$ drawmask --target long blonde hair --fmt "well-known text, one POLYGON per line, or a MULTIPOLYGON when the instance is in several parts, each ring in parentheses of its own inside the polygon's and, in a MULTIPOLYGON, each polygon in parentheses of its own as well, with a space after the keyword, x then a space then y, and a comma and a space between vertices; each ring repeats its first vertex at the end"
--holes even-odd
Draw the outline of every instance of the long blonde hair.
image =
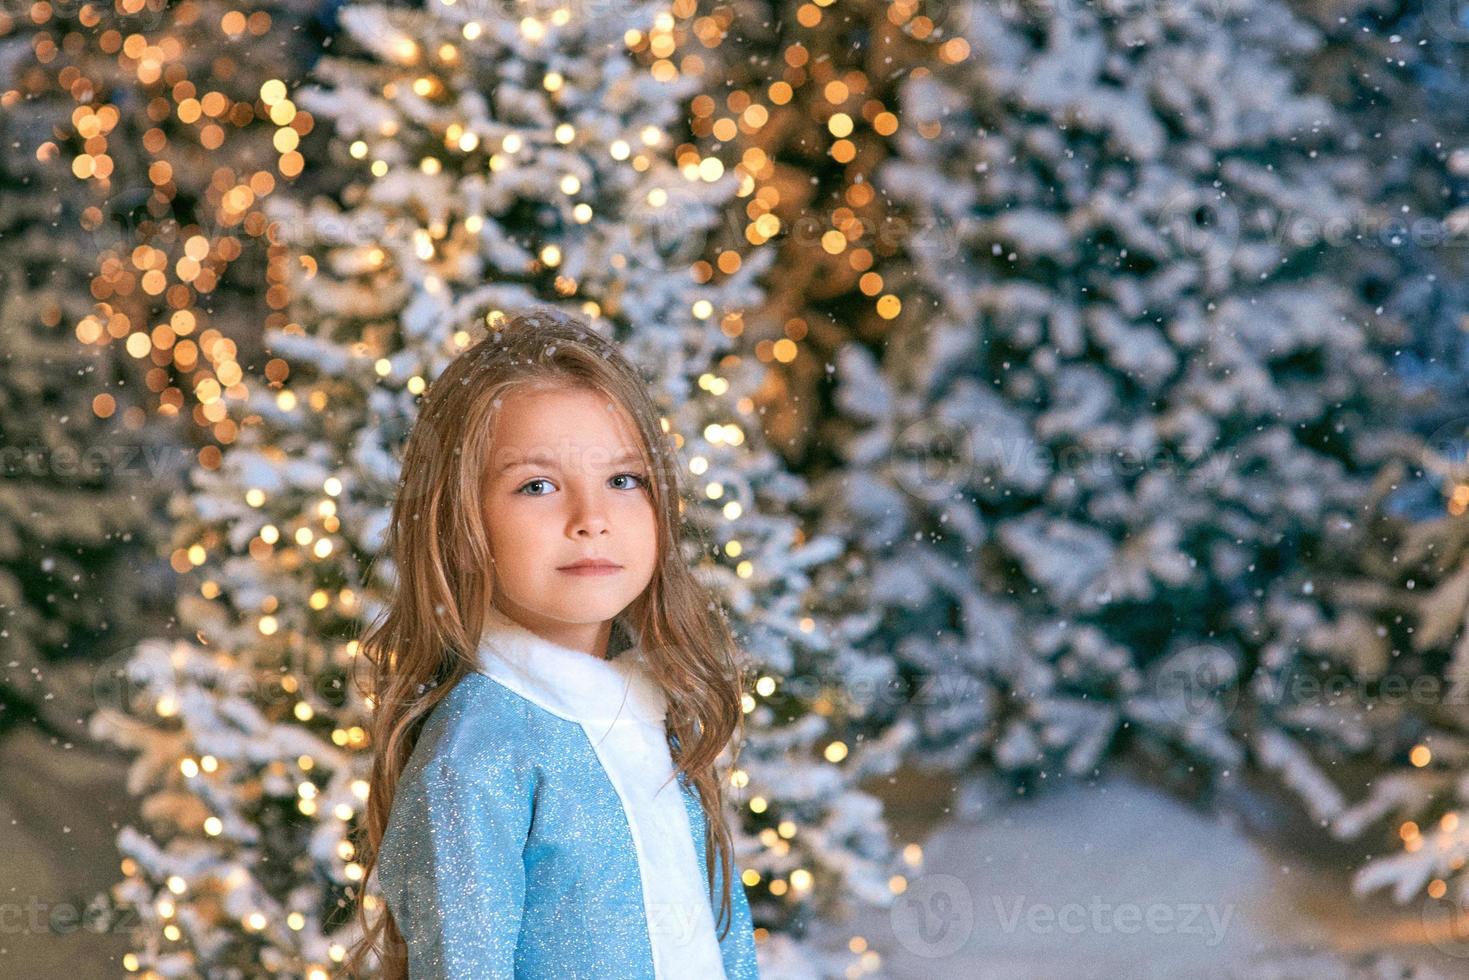
POLYGON ((357 905, 363 934, 343 966, 349 976, 359 976, 369 952, 377 950, 385 979, 407 977, 407 946, 386 904, 371 922, 363 896, 383 839, 397 783, 428 714, 470 669, 486 623, 484 601, 491 595, 489 545, 482 519, 482 486, 496 406, 508 392, 521 386, 584 389, 607 395, 626 409, 637 430, 657 522, 658 557, 649 586, 620 616, 644 649, 652 674, 668 700, 667 734, 674 764, 697 789, 708 828, 704 859, 710 895, 714 893, 716 861, 723 881, 719 915, 726 936, 731 922, 731 843, 716 760, 731 739, 743 735, 743 680, 738 651, 719 603, 693 575, 680 550, 683 505, 676 457, 644 380, 615 343, 576 318, 549 308, 523 312, 491 327, 488 336, 455 358, 428 390, 406 445, 385 548, 396 565, 396 588, 361 640, 362 661, 370 666, 372 768, 363 819, 354 832, 362 876, 357 905))

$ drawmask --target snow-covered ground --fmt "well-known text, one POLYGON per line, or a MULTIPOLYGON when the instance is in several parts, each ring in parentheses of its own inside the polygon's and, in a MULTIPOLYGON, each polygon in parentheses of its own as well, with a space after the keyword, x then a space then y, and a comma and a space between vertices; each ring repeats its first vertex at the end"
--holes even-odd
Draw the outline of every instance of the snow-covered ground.
POLYGON ((1308 863, 1296 852, 1276 851, 1247 836, 1232 817, 1204 815, 1124 775, 1094 785, 1054 789, 1039 797, 992 802, 976 817, 939 828, 925 844, 925 868, 890 913, 865 914, 827 934, 833 949, 856 935, 886 954, 883 966, 893 980, 945 978, 1012 980, 1210 980, 1310 980, 1341 977, 1469 977, 1469 943, 1429 940, 1416 905, 1396 906, 1383 899, 1352 899, 1347 869, 1308 863))

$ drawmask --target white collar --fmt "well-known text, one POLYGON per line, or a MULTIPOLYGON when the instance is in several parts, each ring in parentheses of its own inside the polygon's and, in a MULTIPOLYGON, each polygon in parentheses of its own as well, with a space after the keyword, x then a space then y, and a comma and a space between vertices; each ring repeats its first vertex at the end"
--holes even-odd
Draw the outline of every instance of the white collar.
POLYGON ((554 714, 571 721, 610 724, 620 719, 661 727, 666 714, 666 698, 648 669, 641 645, 630 647, 611 660, 601 660, 588 653, 553 643, 517 623, 492 605, 486 613, 487 621, 477 652, 477 669, 554 714))

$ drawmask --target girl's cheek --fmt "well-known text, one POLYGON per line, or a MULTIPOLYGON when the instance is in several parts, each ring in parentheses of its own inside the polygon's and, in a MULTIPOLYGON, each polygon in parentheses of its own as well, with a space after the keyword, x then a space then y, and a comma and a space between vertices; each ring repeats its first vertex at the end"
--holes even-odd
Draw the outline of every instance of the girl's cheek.
POLYGON ((545 525, 555 511, 544 502, 522 497, 505 500, 497 509, 497 518, 495 526, 504 539, 525 539, 535 536, 545 525))

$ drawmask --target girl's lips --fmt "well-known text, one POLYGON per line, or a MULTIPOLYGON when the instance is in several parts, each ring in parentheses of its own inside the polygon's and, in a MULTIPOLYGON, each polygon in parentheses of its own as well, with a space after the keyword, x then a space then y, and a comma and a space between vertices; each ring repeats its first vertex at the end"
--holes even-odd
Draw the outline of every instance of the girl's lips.
POLYGON ((614 574, 623 570, 620 565, 577 565, 560 568, 559 570, 567 574, 589 576, 614 574))

